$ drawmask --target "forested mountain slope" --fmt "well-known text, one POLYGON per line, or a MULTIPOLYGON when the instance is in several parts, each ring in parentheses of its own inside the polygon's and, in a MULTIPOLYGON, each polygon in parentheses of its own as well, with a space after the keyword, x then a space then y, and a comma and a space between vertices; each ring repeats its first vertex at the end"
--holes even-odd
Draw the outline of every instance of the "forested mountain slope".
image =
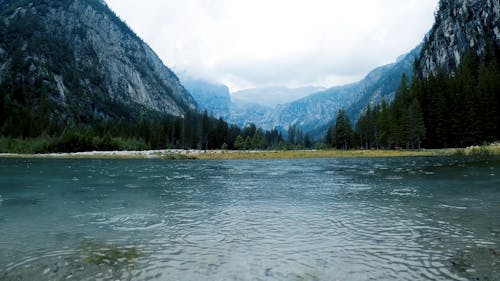
POLYGON ((461 147, 500 140, 500 2, 487 0, 441 0, 434 25, 424 42, 423 49, 415 68, 415 77, 411 84, 406 80, 402 81, 394 101, 390 106, 384 105, 368 109, 356 125, 356 135, 365 147, 418 147, 422 145, 428 148, 461 147))
POLYGON ((168 69, 150 47, 137 36, 101 0, 0 0, 0 127, 3 133, 15 137, 26 137, 35 136, 45 132, 110 120, 137 120, 150 113, 157 113, 183 117, 186 111, 196 109, 196 102, 184 88, 174 73, 168 69))

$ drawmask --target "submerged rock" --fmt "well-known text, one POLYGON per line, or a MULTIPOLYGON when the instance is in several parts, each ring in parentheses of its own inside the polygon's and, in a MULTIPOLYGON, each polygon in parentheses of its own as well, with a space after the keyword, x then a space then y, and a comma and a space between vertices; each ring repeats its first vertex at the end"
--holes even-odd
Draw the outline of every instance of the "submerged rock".
POLYGON ((500 249, 494 249, 478 247, 458 251, 454 256, 449 259, 452 267, 452 271, 470 280, 500 280, 500 249))
POLYGON ((138 273, 135 267, 135 262, 141 255, 139 251, 135 248, 129 247, 121 247, 114 245, 108 245, 100 242, 92 241, 86 241, 82 243, 81 250, 64 256, 56 256, 46 255, 27 263, 21 263, 0 274, 0 280, 10 281, 53 280, 96 280, 96 278, 104 280, 130 280, 133 275, 138 273))
POLYGON ((98 242, 92 241, 88 241, 83 243, 83 248, 86 256, 84 260, 87 264, 104 265, 117 266, 130 265, 133 261, 141 256, 140 252, 136 248, 128 247, 120 248, 114 245, 106 245, 98 242))

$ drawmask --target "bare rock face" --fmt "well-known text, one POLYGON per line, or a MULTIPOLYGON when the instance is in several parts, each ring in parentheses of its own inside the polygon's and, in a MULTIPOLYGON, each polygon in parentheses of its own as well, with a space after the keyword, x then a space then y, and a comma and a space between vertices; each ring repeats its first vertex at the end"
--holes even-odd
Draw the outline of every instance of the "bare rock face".
POLYGON ((231 100, 230 93, 228 87, 224 85, 196 79, 184 79, 182 81, 184 86, 195 99, 197 101, 199 110, 203 111, 206 110, 210 113, 216 118, 222 117, 227 120, 229 116, 231 100))
MULTIPOLYGON (((69 119, 89 115, 102 118, 121 117, 119 110, 125 112, 132 108, 135 112, 145 111, 158 112, 176 116, 183 116, 187 110, 196 110, 196 102, 184 88, 175 74, 167 68, 153 50, 128 28, 107 6, 102 0, 39 0, 35 1, 15 0, 0 0, 0 39, 0 78, 0 83, 4 83, 6 89, 15 89, 21 87, 29 87, 38 92, 43 86, 43 93, 37 94, 50 102, 51 114, 64 116, 69 119)), ((39 103, 29 96, 25 98, 27 106, 39 107, 39 103)))
POLYGON ((441 0, 439 9, 436 15, 436 21, 432 29, 426 38, 423 51, 418 62, 421 74, 425 77, 436 74, 441 69, 450 74, 456 66, 460 65, 462 55, 468 52, 480 56, 484 56, 487 51, 489 44, 496 44, 500 45, 500 2, 497 0, 441 0))

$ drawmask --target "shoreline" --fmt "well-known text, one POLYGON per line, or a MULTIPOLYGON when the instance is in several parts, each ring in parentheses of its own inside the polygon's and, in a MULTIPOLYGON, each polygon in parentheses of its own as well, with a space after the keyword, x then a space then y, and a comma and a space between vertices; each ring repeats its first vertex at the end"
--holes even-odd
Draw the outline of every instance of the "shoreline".
POLYGON ((477 146, 459 149, 455 148, 444 149, 402 150, 323 150, 292 150, 284 151, 274 150, 270 151, 260 150, 241 151, 223 150, 193 150, 173 149, 157 150, 135 151, 96 151, 86 152, 64 153, 32 154, 8 153, 0 153, 0 158, 49 159, 151 159, 174 160, 261 160, 297 159, 328 158, 359 158, 364 157, 368 158, 405 157, 429 157, 452 156, 477 157, 494 156, 500 156, 500 144, 496 143, 488 146, 477 146))

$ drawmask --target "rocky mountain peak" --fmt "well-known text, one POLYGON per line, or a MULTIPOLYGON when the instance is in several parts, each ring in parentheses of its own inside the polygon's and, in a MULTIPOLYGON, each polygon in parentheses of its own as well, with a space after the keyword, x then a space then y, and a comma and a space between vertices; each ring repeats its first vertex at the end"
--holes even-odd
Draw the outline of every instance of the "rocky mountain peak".
POLYGON ((463 54, 468 53, 483 56, 487 51, 489 45, 495 43, 500 45, 500 1, 496 0, 441 0, 436 15, 435 24, 425 40, 424 47, 419 63, 420 72, 424 77, 437 74, 438 70, 442 69, 449 73, 460 64, 463 54))

